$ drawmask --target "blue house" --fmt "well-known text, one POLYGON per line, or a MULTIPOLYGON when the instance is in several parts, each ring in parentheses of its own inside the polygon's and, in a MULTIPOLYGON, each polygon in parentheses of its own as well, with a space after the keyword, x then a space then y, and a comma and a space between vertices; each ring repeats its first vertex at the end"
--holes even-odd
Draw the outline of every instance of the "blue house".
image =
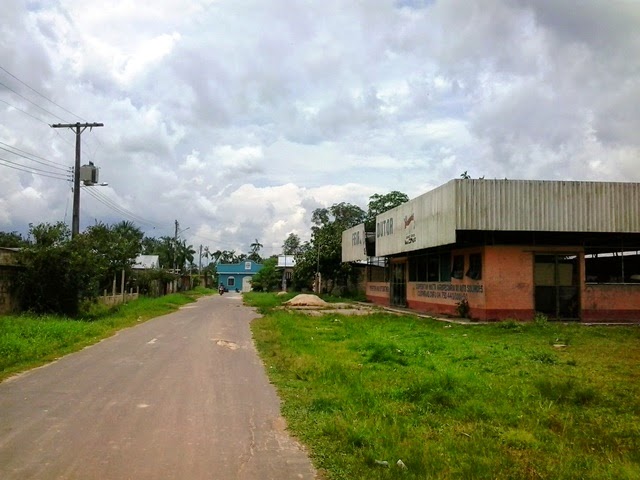
POLYGON ((233 264, 217 264, 218 282, 218 286, 221 284, 230 291, 235 291, 236 289, 243 292, 247 292, 251 290, 251 278, 262 268, 262 264, 256 263, 250 260, 245 261, 233 264))

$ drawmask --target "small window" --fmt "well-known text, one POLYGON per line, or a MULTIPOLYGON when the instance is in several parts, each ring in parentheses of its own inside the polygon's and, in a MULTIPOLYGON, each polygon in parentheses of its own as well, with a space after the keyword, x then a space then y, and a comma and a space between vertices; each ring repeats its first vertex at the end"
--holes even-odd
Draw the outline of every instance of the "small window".
POLYGON ((469 268, 466 273, 466 276, 474 280, 478 280, 482 278, 482 258, 480 253, 479 253, 469 255, 469 268))
POLYGON ((228 286, 230 287, 234 287, 235 285, 235 278, 233 277, 229 277, 227 283, 228 286))
POLYGON ((427 278, 427 282, 435 282, 439 281, 439 255, 428 255, 427 278))
POLYGON ((440 254, 440 282, 449 282, 451 279, 451 257, 450 253, 440 254))
POLYGON ((245 262, 245 270, 251 270, 251 262, 247 261, 249 262, 245 262))
POLYGON ((427 277, 427 256, 419 256, 417 257, 412 257, 409 262, 409 281, 414 281, 421 282, 426 281, 427 277))
POLYGON ((462 279, 464 274, 464 255, 455 255, 453 258, 453 265, 451 275, 452 278, 458 279, 462 279))

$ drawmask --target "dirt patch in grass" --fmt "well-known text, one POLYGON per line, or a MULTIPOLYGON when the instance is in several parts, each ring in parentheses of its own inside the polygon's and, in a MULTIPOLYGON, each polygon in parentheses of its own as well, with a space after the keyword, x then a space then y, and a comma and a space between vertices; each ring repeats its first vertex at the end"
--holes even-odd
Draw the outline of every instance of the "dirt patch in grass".
POLYGON ((284 303, 282 309, 289 310, 299 311, 311 316, 319 316, 336 313, 337 314, 353 316, 354 315, 367 315, 379 310, 376 306, 360 305, 352 303, 329 303, 315 295, 307 294, 301 294, 284 303))

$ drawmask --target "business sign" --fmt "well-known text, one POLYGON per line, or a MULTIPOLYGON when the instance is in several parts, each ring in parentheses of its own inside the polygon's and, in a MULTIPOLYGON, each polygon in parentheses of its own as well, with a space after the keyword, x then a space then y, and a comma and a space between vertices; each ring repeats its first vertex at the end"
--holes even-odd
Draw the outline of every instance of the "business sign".
POLYGON ((366 244, 365 224, 361 224, 344 231, 342 234, 342 262, 348 262, 364 261, 367 259, 366 244))

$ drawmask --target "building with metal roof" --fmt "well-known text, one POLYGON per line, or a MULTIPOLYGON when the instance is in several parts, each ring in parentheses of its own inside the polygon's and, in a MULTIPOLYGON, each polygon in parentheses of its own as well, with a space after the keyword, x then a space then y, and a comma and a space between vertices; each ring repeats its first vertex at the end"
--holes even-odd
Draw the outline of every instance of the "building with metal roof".
POLYGON ((369 261, 366 296, 376 303, 400 306, 441 314, 463 315, 482 320, 511 318, 530 319, 538 312, 553 318, 589 321, 640 321, 640 183, 462 179, 457 178, 408 202, 377 216, 375 232, 366 232, 363 223, 342 233, 342 258, 344 262, 369 261))

